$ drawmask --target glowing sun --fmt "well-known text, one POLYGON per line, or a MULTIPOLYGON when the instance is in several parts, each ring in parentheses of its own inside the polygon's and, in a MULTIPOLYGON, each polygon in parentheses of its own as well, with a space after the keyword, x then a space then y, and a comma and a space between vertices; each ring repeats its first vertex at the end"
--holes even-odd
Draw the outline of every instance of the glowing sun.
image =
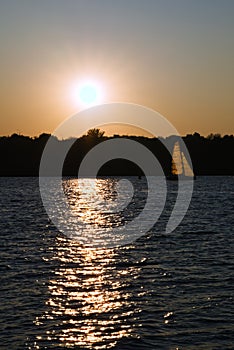
POLYGON ((77 90, 77 97, 80 104, 87 107, 94 105, 99 104, 103 101, 103 90, 101 84, 97 82, 93 81, 86 81, 81 83, 80 83, 77 90))

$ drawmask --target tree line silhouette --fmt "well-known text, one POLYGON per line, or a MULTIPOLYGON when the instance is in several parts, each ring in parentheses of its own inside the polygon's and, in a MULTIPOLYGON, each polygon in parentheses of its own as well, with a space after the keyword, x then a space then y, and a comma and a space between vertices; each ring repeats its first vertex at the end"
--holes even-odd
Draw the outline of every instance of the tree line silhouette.
MULTIPOLYGON (((189 134, 183 137, 192 161, 194 172, 197 175, 234 175, 234 135, 229 135, 211 134, 205 137, 196 132, 193 134, 189 134)), ((0 176, 38 176, 41 157, 46 143, 51 135, 46 133, 41 134, 39 137, 32 137, 20 135, 15 133, 10 136, 4 136, 0 137, 0 153, 1 157, 0 176)), ((103 131, 99 129, 90 129, 87 134, 77 139, 72 139, 74 142, 68 153, 64 162, 63 171, 63 176, 77 176, 79 166, 83 158, 93 147, 99 143, 112 138, 120 138, 124 137, 139 142, 148 148, 156 157, 160 163, 164 171, 165 175, 169 175, 171 168, 171 156, 167 149, 162 143, 160 138, 151 138, 139 136, 125 136, 115 135, 112 137, 105 136, 103 131)), ((138 166, 129 161, 122 159, 116 159, 104 164, 99 171, 99 175, 113 176, 116 175, 141 175, 141 171, 138 166)), ((170 150, 172 149, 176 136, 170 136, 164 139, 170 150)), ((55 143, 59 146, 68 140, 59 140, 53 136, 55 143)))

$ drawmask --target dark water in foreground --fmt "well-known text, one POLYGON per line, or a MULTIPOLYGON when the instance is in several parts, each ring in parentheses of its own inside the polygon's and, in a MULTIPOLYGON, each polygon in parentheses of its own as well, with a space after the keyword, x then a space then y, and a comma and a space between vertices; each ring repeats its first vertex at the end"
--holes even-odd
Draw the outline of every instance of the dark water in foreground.
MULTIPOLYGON (((234 177, 202 177, 197 179, 193 198, 189 211, 180 226, 172 233, 168 235, 161 234, 164 218, 146 235, 133 244, 122 248, 93 250, 84 248, 60 234, 48 219, 40 200, 37 178, 0 178, 0 202, 1 206, 0 231, 1 236, 0 261, 0 349, 105 349, 112 348, 117 350, 134 349, 233 349, 233 271, 234 177)), ((172 183, 169 187, 169 202, 173 200, 176 188, 172 183)), ((103 186, 113 180, 107 179, 102 182, 103 186)), ((133 179, 137 188, 137 180, 133 179)))

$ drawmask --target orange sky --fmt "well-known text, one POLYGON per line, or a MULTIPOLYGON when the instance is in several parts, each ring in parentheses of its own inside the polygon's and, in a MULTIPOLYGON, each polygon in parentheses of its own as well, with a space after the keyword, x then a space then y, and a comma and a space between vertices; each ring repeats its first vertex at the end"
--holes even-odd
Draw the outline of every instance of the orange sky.
MULTIPOLYGON (((103 102, 129 102, 143 105, 159 112, 173 124, 181 134, 199 132, 204 135, 211 133, 234 134, 234 109, 233 105, 234 75, 233 65, 234 59, 234 27, 233 23, 234 1, 215 2, 210 0, 191 2, 180 0, 172 2, 168 1, 123 1, 115 3, 102 0, 95 2, 51 0, 47 2, 10 1, 0 3, 1 78, 0 83, 1 100, 0 113, 0 135, 9 135, 15 132, 33 136, 46 132, 51 132, 65 119, 82 108, 72 92, 73 87, 83 79, 90 78, 100 82, 104 91, 103 102)), ((111 133, 123 133, 132 131, 115 128, 111 133)))

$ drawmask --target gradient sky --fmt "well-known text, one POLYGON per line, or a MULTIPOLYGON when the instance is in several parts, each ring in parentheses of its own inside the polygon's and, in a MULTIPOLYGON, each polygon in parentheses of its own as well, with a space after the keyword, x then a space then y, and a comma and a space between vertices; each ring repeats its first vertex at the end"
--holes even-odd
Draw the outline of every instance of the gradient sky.
POLYGON ((0 135, 9 135, 14 132, 34 136, 44 132, 51 132, 66 118, 81 108, 72 92, 76 84, 83 79, 90 78, 99 81, 105 91, 104 102, 125 101, 144 105, 158 111, 172 123, 182 135, 197 131, 204 135, 211 133, 234 134, 234 108, 233 104, 234 78, 234 0, 228 0, 91 0, 0 0, 0 48, 1 52, 0 79, 1 102, 0 109, 0 135))

